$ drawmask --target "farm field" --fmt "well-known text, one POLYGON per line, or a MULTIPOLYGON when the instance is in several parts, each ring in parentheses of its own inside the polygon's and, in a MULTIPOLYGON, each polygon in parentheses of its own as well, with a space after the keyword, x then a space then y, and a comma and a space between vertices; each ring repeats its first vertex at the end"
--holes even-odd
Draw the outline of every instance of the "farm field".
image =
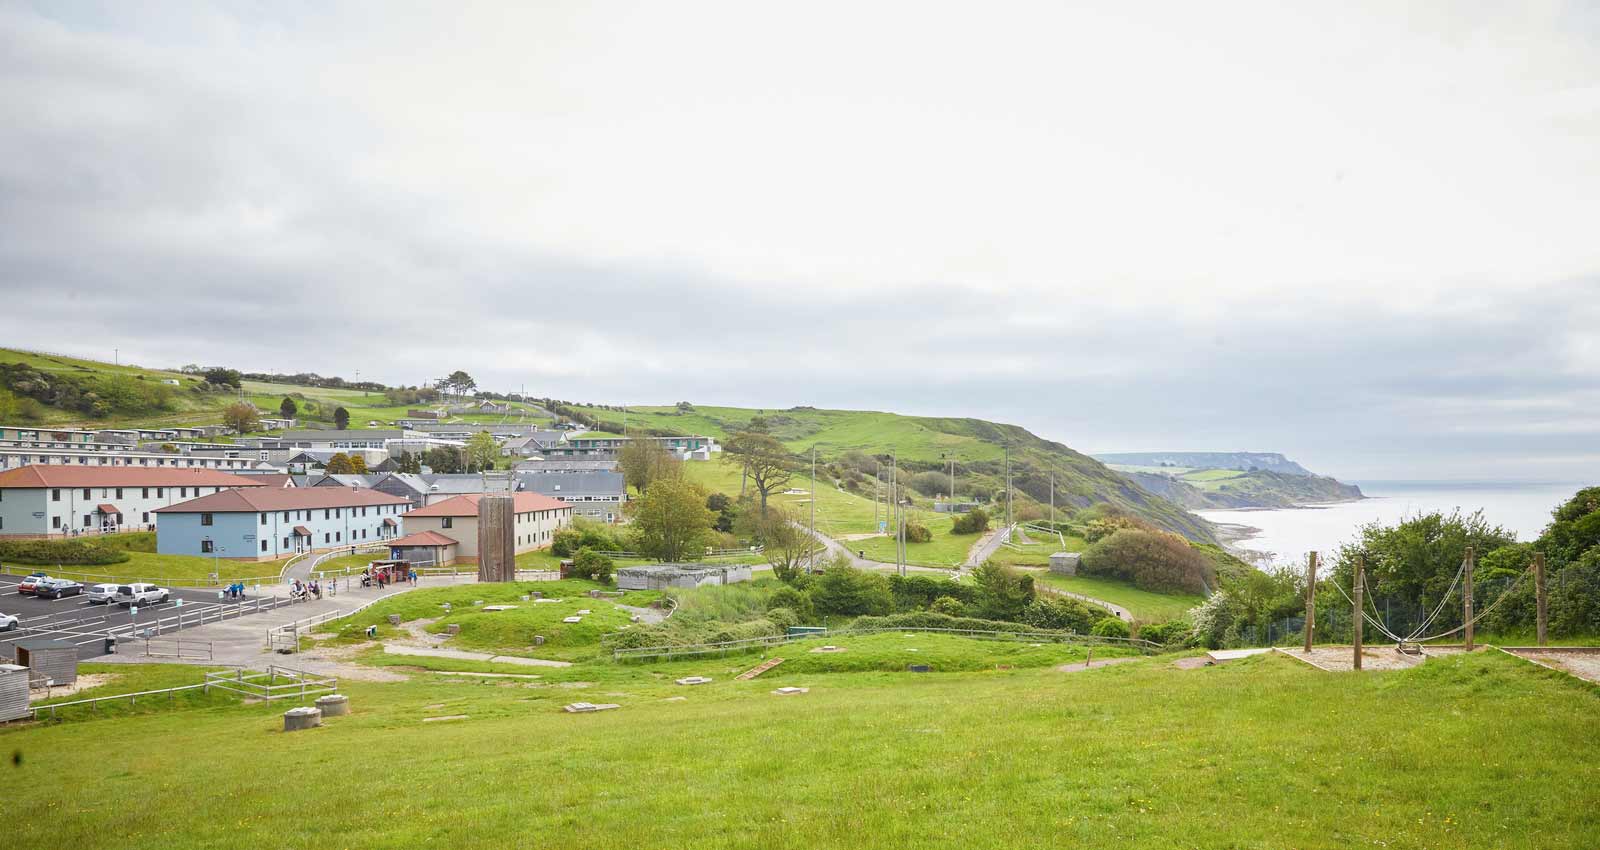
MULTIPOLYGON (((21 755, 11 775, 49 817, 17 818, 9 832, 16 846, 93 848, 418 847, 501 848, 537 834, 542 846, 904 848, 1227 847, 1586 848, 1600 843, 1592 779, 1600 748, 1596 688, 1492 651, 1435 660, 1413 670, 1330 675, 1281 656, 1256 657, 1213 668, 1177 670, 1170 655, 1091 670, 1055 671, 1082 659, 1081 649, 888 634, 831 655, 804 654, 753 682, 731 681, 754 656, 629 665, 601 662, 538 670, 538 678, 482 679, 393 666, 408 682, 341 682, 354 713, 307 732, 282 734, 279 705, 243 705, 227 697, 190 695, 173 709, 158 703, 0 730, 0 744, 21 755), (108 759, 101 744, 109 737, 162 742, 108 759), (618 711, 567 715, 558 706, 580 700, 620 704, 618 711), (940 659, 930 674, 907 673, 894 657, 940 659), (311 810, 285 784, 334 793, 311 810), (712 684, 687 689, 671 682, 689 674, 709 676, 712 684), (800 696, 773 696, 779 684, 810 688, 800 696), (1349 735, 1385 716, 1383 734, 1349 735), (105 829, 106 811, 124 812, 115 831, 105 829), (983 670, 937 672, 970 663, 983 670)), ((149 668, 101 693, 200 678, 197 668, 149 668)))

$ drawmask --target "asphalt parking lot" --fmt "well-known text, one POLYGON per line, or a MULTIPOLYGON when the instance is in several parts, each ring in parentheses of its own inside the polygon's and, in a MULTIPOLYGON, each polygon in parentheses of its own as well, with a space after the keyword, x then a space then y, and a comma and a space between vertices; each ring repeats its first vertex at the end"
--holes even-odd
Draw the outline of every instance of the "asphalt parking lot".
POLYGON ((105 654, 105 639, 108 630, 123 637, 124 648, 132 648, 130 636, 160 620, 164 636, 187 627, 183 620, 193 617, 198 625, 201 613, 223 607, 250 606, 253 595, 242 601, 220 600, 216 590, 170 589, 170 601, 152 606, 139 606, 136 613, 123 606, 112 604, 91 604, 85 595, 68 596, 58 600, 44 599, 18 593, 16 588, 23 575, 0 574, 0 613, 17 616, 20 622, 17 630, 0 633, 0 656, 12 657, 12 641, 28 638, 48 638, 68 641, 78 646, 81 660, 105 654))

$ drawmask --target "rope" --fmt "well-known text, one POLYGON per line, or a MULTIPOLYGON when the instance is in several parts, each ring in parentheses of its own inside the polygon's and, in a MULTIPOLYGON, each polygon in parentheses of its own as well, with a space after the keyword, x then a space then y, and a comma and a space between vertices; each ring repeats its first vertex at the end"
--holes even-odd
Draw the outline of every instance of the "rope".
MULTIPOLYGON (((1388 630, 1382 622, 1367 613, 1364 608, 1359 611, 1364 621, 1370 624, 1380 632, 1398 643, 1403 641, 1399 636, 1388 630)), ((1337 581, 1329 581, 1351 605, 1355 609, 1354 601, 1337 581)))
POLYGON ((1524 570, 1510 586, 1488 607, 1478 614, 1470 621, 1452 630, 1425 638, 1419 639, 1415 642, 1425 642, 1448 636, 1464 630, 1467 626, 1475 624, 1486 616, 1511 594, 1532 569, 1524 570))
POLYGON ((1447 602, 1458 586, 1465 573, 1466 559, 1464 558, 1452 583, 1441 597, 1438 604, 1433 611, 1406 640, 1414 642, 1417 636, 1423 633, 1437 618, 1444 609, 1447 602))

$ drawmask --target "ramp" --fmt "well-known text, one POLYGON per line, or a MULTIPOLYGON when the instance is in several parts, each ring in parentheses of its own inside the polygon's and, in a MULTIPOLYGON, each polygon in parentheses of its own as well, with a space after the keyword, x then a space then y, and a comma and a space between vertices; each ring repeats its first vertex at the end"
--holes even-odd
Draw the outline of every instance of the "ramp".
POLYGON ((784 658, 773 658, 737 676, 736 680, 746 681, 753 679, 784 662, 784 658))

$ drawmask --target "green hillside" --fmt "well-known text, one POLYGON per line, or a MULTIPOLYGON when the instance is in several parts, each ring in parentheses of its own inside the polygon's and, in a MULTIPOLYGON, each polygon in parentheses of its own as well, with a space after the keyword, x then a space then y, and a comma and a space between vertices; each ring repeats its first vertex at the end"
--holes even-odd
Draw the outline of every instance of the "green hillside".
POLYGON ((956 458, 957 495, 987 501, 1003 494, 1006 446, 1011 448, 1012 481, 1018 492, 1018 516, 1045 516, 1055 473, 1055 501, 1059 509, 1120 511, 1140 516, 1157 525, 1201 541, 1213 541, 1211 526, 1178 506, 1151 493, 1093 459, 1062 444, 1041 438, 1021 427, 968 418, 915 417, 875 411, 826 410, 800 406, 784 410, 699 406, 682 410, 675 406, 618 408, 579 405, 573 409, 613 430, 642 430, 661 434, 700 435, 722 438, 749 427, 752 419, 761 416, 770 432, 798 455, 810 453, 814 445, 823 462, 841 462, 856 452, 886 462, 891 451, 897 452, 902 472, 916 485, 915 474, 947 472, 946 457, 956 458))
POLYGON ((1129 467, 1116 467, 1120 474, 1147 490, 1190 510, 1242 508, 1268 508, 1354 500, 1364 498, 1359 487, 1325 476, 1289 474, 1263 470, 1248 472, 1220 469, 1169 469, 1158 472, 1138 471, 1129 467))

